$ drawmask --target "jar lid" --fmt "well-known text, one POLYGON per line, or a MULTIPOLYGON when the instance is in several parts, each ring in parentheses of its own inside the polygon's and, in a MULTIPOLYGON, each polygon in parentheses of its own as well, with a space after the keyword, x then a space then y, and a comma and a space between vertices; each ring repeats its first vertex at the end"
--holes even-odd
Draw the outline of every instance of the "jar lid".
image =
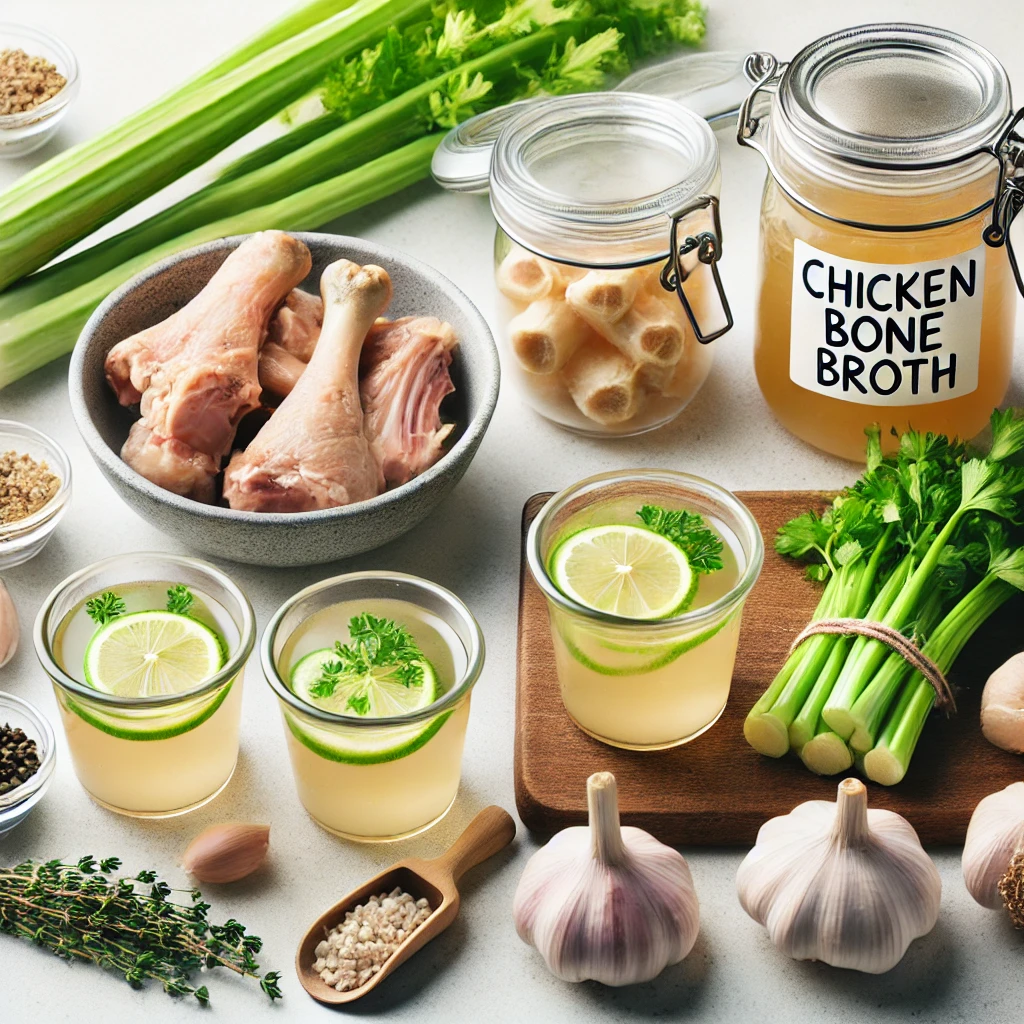
POLYGON ((447 133, 437 148, 432 159, 431 170, 434 180, 448 191, 472 194, 485 194, 489 188, 491 159, 494 146, 501 131, 525 106, 539 101, 535 99, 520 101, 498 107, 470 118, 447 133))
POLYGON ((947 164, 965 158, 997 139, 1011 111, 1010 85, 1005 70, 990 52, 954 32, 912 24, 871 24, 837 32, 808 45, 790 63, 779 85, 778 102, 786 125, 801 140, 824 154, 871 166, 947 164))
POLYGON ((691 53, 652 65, 628 76, 617 86, 617 90, 653 95, 675 100, 702 116, 716 129, 727 126, 734 129, 736 116, 753 83, 744 72, 746 55, 745 51, 704 51, 691 53))

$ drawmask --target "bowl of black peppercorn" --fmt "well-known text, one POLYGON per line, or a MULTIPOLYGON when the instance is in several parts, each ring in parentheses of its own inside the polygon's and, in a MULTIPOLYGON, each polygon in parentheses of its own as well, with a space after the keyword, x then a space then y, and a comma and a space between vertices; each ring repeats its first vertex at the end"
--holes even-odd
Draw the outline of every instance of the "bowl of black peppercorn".
POLYGON ((19 825, 43 797, 52 777, 55 764, 55 740, 52 728, 39 710, 26 701, 7 693, 0 692, 0 836, 19 825))

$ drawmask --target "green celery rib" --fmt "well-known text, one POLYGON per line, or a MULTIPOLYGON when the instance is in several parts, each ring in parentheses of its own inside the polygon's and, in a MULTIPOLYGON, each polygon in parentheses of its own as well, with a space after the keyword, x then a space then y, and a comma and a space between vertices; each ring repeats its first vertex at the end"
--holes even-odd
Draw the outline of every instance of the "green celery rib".
POLYGON ((798 650, 789 658, 768 688, 748 714, 744 722, 744 736, 750 746, 758 752, 766 756, 783 757, 789 750, 788 734, 777 718, 772 717, 768 714, 774 702, 784 689, 800 661, 798 650))
MULTIPOLYGON (((171 207, 98 244, 29 277, 0 296, 0 322, 72 290, 143 253, 216 220, 236 215, 255 205, 262 206, 375 159, 429 131, 429 118, 421 111, 431 95, 450 78, 450 71, 413 89, 267 165, 260 166, 240 178, 219 179, 171 207)), ((547 58, 553 44, 567 35, 569 28, 556 27, 507 44, 463 65, 459 70, 495 79, 516 75, 518 67, 547 58)))
MULTIPOLYGON (((881 642, 858 636, 854 641, 846 662, 822 711, 822 717, 829 727, 845 739, 852 735, 855 725, 850 718, 849 709, 867 684, 880 663, 892 650, 881 642), (869 671, 861 666, 874 655, 876 663, 869 671)), ((915 556, 908 553, 888 578, 866 614, 865 618, 899 628, 905 623, 891 623, 892 611, 901 595, 905 593, 914 575, 915 556)))
MULTIPOLYGON (((897 784, 905 777, 913 754, 935 700, 935 692, 931 684, 919 673, 915 672, 903 689, 875 746, 864 755, 864 772, 870 780, 889 786, 897 784)), ((994 576, 986 576, 979 584, 964 596, 935 631, 923 650, 943 672, 948 671, 966 644, 981 625, 1003 604, 1018 592, 1015 587, 994 576)))
POLYGON ((181 250, 225 236, 270 229, 311 230, 346 213, 387 196, 428 176, 432 155, 444 133, 437 133, 420 139, 363 166, 303 190, 291 196, 206 225, 136 257, 56 299, 43 303, 0 324, 0 388, 72 349, 83 322, 109 292, 156 261, 181 250))
POLYGON ((217 172, 217 183, 234 180, 273 163, 316 140, 351 122, 337 114, 325 113, 313 119, 298 125, 279 136, 243 155, 217 172))
POLYGON ((310 89, 330 64, 370 45, 392 24, 406 21, 429 8, 431 0, 359 0, 351 7, 281 43, 221 77, 162 102, 129 118, 114 130, 69 150, 26 175, 0 196, 0 289, 38 268, 73 243, 214 155, 310 89))
POLYGON ((852 640, 848 637, 838 637, 825 664, 800 710, 789 726, 789 745, 798 753, 821 730, 821 711, 837 680, 851 648, 852 640))
MULTIPOLYGON (((779 716, 771 714, 772 709, 788 688, 792 679, 809 656, 809 644, 804 644, 791 653, 765 693, 759 698, 746 717, 744 725, 744 734, 747 741, 756 751, 767 756, 781 757, 789 751, 788 729, 779 716)), ((833 575, 825 586, 811 621, 818 620, 830 614, 829 609, 835 604, 835 595, 840 586, 839 578, 833 575)))
MULTIPOLYGON (((849 741, 851 748, 857 753, 865 753, 873 748, 878 732, 884 721, 889 707, 899 691, 902 682, 912 670, 900 654, 892 651, 876 675, 865 688, 849 710, 850 717, 855 727, 849 741)), ((927 598, 914 630, 915 635, 926 639, 941 621, 945 607, 951 598, 937 587, 927 598)))
POLYGON ((854 756, 847 744, 835 733, 822 723, 816 735, 803 745, 799 755, 805 766, 813 772, 820 775, 833 775, 850 770, 854 763, 854 756))

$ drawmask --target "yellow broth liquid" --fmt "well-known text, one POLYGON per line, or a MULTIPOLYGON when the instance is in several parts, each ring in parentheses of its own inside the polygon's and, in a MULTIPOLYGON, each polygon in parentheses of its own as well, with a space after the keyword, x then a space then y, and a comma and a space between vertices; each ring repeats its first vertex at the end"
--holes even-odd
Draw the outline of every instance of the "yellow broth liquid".
MULTIPOLYGON (((419 832, 443 816, 454 801, 460 784, 461 762, 470 704, 468 694, 424 744, 406 755, 369 764, 347 763, 319 754, 303 737, 325 748, 359 743, 364 738, 385 747, 398 747, 414 740, 431 723, 417 722, 407 726, 369 727, 346 727, 343 721, 333 725, 297 714, 284 706, 285 733, 299 797, 309 814, 328 830, 347 837, 364 840, 397 838, 419 832)), ((393 620, 408 629, 436 672, 443 692, 466 673, 467 657, 458 635, 439 617, 409 602, 391 599, 344 601, 317 612, 300 625, 287 640, 279 661, 282 678, 288 679, 294 666, 308 653, 349 641, 349 620, 362 613, 393 620)))
MULTIPOLYGON (((166 816, 187 811, 215 796, 231 778, 237 758, 242 689, 241 671, 230 683, 200 697, 184 695, 171 705, 158 708, 112 708, 54 686, 74 768, 81 784, 95 800, 113 810, 139 816, 166 816), (193 727, 178 731, 191 720, 202 719, 193 727)), ((84 600, 59 625, 52 644, 55 660, 71 677, 83 681, 85 649, 98 627, 87 615, 84 600)), ((224 609, 211 598, 192 588, 195 599, 191 614, 219 633, 231 651, 238 647, 238 628, 224 609)), ((128 612, 165 609, 170 581, 126 584, 112 589, 124 600, 128 612)))
MULTIPOLYGON (((613 745, 637 749, 657 749, 686 743, 713 725, 724 710, 729 694, 740 629, 742 607, 733 608, 698 626, 683 624, 661 627, 647 621, 633 626, 611 626, 549 606, 557 674, 565 710, 586 733, 613 745)), ((690 611, 708 606, 727 594, 736 586, 746 565, 739 539, 721 520, 705 515, 705 521, 724 542, 722 569, 701 576, 690 611)), ((645 502, 642 498, 618 498, 593 504, 568 518, 551 545, 549 555, 563 538, 585 527, 619 523, 640 525, 635 513, 645 502)))
MULTIPOLYGON (((858 462, 865 459, 864 429, 875 422, 881 426, 883 442, 890 449, 896 444, 890 430, 920 429, 971 438, 984 428, 992 411, 1004 398, 1011 374, 1016 288, 1005 249, 983 247, 985 264, 978 388, 974 392, 934 403, 913 405, 858 404, 802 388, 790 379, 790 336, 795 238, 835 256, 867 263, 908 264, 944 259, 979 247, 991 210, 945 227, 915 232, 883 232, 847 227, 811 213, 788 197, 769 174, 762 205, 760 253, 760 282, 755 349, 755 369, 762 393, 777 418, 792 433, 820 449, 858 462)), ((804 196, 836 216, 865 223, 923 223, 944 219, 974 208, 991 197, 995 173, 978 181, 934 196, 918 197, 912 202, 835 187, 804 188, 804 196)))

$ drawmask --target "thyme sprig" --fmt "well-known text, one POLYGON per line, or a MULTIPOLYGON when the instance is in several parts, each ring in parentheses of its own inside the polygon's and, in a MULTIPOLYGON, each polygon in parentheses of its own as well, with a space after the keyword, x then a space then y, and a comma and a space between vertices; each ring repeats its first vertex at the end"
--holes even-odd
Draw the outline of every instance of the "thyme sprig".
POLYGON ((44 863, 28 861, 11 868, 0 869, 0 932, 28 939, 67 960, 83 960, 116 971, 133 987, 140 988, 148 977, 157 980, 171 996, 192 995, 204 1006, 210 1001, 207 986, 193 986, 191 976, 205 969, 222 967, 256 979, 271 1001, 281 997, 278 972, 261 973, 255 957, 263 942, 233 918, 217 926, 206 919, 210 908, 198 890, 174 890, 153 871, 143 870, 131 877, 109 878, 122 864, 115 856, 99 860, 87 854, 74 865, 55 860, 44 863), (182 904, 169 898, 176 892, 188 893, 191 904, 182 904))

